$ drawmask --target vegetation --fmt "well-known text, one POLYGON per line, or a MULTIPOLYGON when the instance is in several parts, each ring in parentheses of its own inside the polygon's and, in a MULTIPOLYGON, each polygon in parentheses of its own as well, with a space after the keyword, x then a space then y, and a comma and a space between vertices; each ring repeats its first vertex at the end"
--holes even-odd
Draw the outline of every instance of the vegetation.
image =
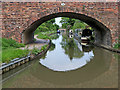
POLYGON ((17 43, 15 40, 3 38, 1 39, 0 40, 2 40, 2 49, 13 48, 15 48, 24 47, 25 45, 21 43, 17 43))
POLYGON ((66 29, 68 25, 69 25, 73 26, 75 22, 76 19, 69 18, 65 17, 62 17, 62 20, 59 22, 62 23, 62 28, 66 29))
POLYGON ((31 51, 33 52, 31 53, 36 55, 42 51, 46 50, 48 45, 43 45, 45 46, 42 46, 40 50, 37 48, 35 48, 31 51))
POLYGON ((68 36, 67 35, 63 35, 62 42, 60 43, 62 47, 65 51, 65 54, 69 56, 70 60, 72 60, 74 58, 79 58, 83 56, 85 54, 79 50, 77 45, 73 39, 74 38, 68 38, 68 36))
POLYGON ((53 43, 51 43, 51 45, 49 49, 49 51, 53 51, 55 48, 55 44, 53 43))
MULTIPOLYGON (((2 61, 3 63, 7 63, 11 60, 17 58, 23 57, 28 55, 29 51, 30 50, 24 49, 26 50, 18 49, 19 47, 23 47, 26 45, 19 43, 18 43, 15 41, 11 39, 7 39, 3 38, 1 39, 2 41, 2 52, 0 52, 1 55, 2 53, 2 61)), ((35 54, 36 55, 42 51, 46 50, 46 49, 48 45, 43 45, 45 46, 42 46, 40 50, 36 48, 35 47, 32 51, 31 49, 32 54, 35 54)))
POLYGON ((114 46, 114 48, 119 49, 120 49, 120 35, 118 41, 114 46))
POLYGON ((41 32, 39 32, 37 38, 44 39, 49 39, 51 38, 47 35, 41 32))
POLYGON ((55 32, 56 31, 60 28, 59 27, 56 23, 55 25, 55 19, 52 19, 43 23, 36 29, 35 34, 38 34, 40 32, 46 32, 51 31, 49 32, 54 31, 55 32))
POLYGON ((47 32, 40 32, 36 35, 38 35, 37 38, 44 39, 55 39, 59 37, 55 34, 49 36, 50 32, 49 31, 47 32))
POLYGON ((57 37, 54 35, 49 36, 49 34, 57 32, 57 31, 59 28, 60 27, 56 24, 55 23, 55 19, 52 19, 43 23, 36 29, 35 34, 39 35, 38 36, 38 38, 43 39, 54 39, 57 37))
MULTIPOLYGON (((11 59, 18 58, 26 56, 29 52, 29 50, 22 50, 17 48, 24 47, 25 45, 21 43, 17 43, 16 41, 11 39, 1 38, 0 41, 2 41, 2 44, 0 46, 2 46, 2 52, 0 52, 1 55, 2 53, 2 62, 4 62, 8 63, 11 59)), ((55 19, 52 19, 50 20, 46 22, 45 22, 39 26, 35 32, 35 34, 38 34, 38 38, 45 39, 55 39, 58 37, 54 35, 50 36, 47 36, 51 33, 55 33, 59 28, 60 27, 56 24, 55 23, 55 19)), ((36 48, 35 47, 32 51, 33 54, 37 54, 43 50, 45 50, 47 46, 47 45, 43 46, 42 46, 40 50, 36 48)), ((33 40, 36 41, 36 39, 33 40)))
MULTIPOLYGON (((84 29, 89 26, 90 25, 88 25, 85 23, 77 19, 70 18, 64 17, 61 18, 63 19, 59 22, 62 23, 62 28, 67 29, 68 25, 71 25, 71 29, 75 30, 76 29, 81 28, 79 29, 84 29)), ((91 29, 90 26, 89 29, 91 29)))
POLYGON ((29 52, 28 50, 24 50, 11 48, 10 49, 6 49, 2 51, 2 62, 6 62, 7 63, 11 60, 17 58, 23 57, 27 55, 29 52))
POLYGON ((11 39, 2 38, 0 39, 2 42, 2 53, 1 51, 2 55, 2 62, 6 62, 7 63, 11 60, 16 58, 23 57, 27 55, 29 51, 27 50, 22 50, 17 48, 22 47, 26 46, 25 45, 21 43, 17 43, 16 41, 11 39))
POLYGON ((114 46, 114 48, 118 48, 116 49, 120 48, 120 43, 116 43, 114 46))

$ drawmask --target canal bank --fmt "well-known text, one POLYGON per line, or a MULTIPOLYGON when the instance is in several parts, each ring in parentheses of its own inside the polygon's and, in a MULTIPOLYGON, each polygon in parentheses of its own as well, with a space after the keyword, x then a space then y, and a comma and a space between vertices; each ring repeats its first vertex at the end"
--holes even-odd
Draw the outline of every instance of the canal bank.
POLYGON ((91 42, 89 43, 91 44, 101 48, 108 50, 113 52, 120 53, 120 50, 110 47, 103 45, 98 44, 91 42))
POLYGON ((19 66, 24 64, 32 60, 33 60, 39 56, 39 57, 43 57, 41 56, 44 55, 50 47, 51 43, 51 40, 47 40, 39 39, 37 38, 37 34, 35 37, 36 41, 35 40, 34 44, 25 45, 27 46, 23 48, 19 48, 22 49, 26 49, 26 48, 30 50, 32 50, 36 48, 37 48, 37 53, 33 53, 30 51, 28 55, 24 57, 18 58, 16 58, 12 60, 8 63, 2 63, 2 64, 0 68, 0 74, 2 74, 16 68, 19 66), (43 46, 47 45, 46 46, 46 47, 43 46), (42 48, 43 47, 45 48, 42 48))
MULTIPOLYGON (((4 74, 3 75, 3 79, 6 79, 5 83, 4 81, 3 84, 3 88, 103 88, 107 87, 112 88, 117 88, 118 86, 118 60, 114 58, 114 53, 104 49, 96 47, 88 46, 87 47, 80 45, 80 44, 77 40, 68 38, 69 37, 64 35, 62 36, 60 35, 58 39, 52 40, 53 46, 50 47, 53 49, 49 49, 47 53, 41 58, 39 58, 39 57, 32 61, 28 68, 27 65, 27 63, 23 65, 25 67, 20 68, 20 70, 24 69, 24 70, 17 73, 14 76, 7 79, 6 80, 7 76, 11 76, 11 71, 4 74)), ((13 72, 18 72, 17 68, 13 70, 15 71, 13 72)))
MULTIPOLYGON (((102 48, 113 52, 120 53, 120 50, 114 48, 109 46, 107 46, 100 44, 95 43, 90 41, 89 44, 102 48)), ((77 40, 80 41, 81 41, 80 37, 79 37, 75 35, 74 35, 77 40)))

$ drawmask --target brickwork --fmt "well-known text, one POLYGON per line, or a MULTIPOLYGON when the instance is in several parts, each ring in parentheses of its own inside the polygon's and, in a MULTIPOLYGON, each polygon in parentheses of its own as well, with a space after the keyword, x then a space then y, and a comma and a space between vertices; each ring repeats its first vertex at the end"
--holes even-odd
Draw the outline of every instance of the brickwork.
POLYGON ((25 30, 33 23, 39 19, 48 15, 50 15, 55 13, 64 12, 72 12, 86 15, 87 16, 91 17, 105 25, 110 31, 112 40, 112 44, 118 41, 116 41, 118 37, 118 3, 116 2, 87 2, 89 3, 83 2, 65 2, 65 5, 63 6, 62 7, 61 2, 2 2, 2 16, 3 14, 2 21, 2 37, 11 38, 12 38, 17 41, 20 42, 22 41, 22 34, 23 30, 25 30))

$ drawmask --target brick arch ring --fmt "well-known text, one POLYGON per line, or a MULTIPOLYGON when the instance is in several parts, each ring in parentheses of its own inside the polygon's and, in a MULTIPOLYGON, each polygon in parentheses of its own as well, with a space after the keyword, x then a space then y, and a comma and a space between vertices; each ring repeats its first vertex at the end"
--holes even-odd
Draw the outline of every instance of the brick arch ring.
POLYGON ((113 45, 112 44, 112 41, 111 32, 104 24, 94 18, 91 17, 84 14, 77 13, 71 12, 57 12, 59 13, 54 13, 47 15, 46 15, 35 21, 27 28, 22 32, 22 43, 26 43, 25 44, 33 42, 34 38, 34 32, 37 28, 39 26, 44 22, 57 17, 66 17, 78 19, 86 23, 92 27, 93 28, 94 28, 96 34, 95 37, 95 43, 104 45, 109 46, 113 45))

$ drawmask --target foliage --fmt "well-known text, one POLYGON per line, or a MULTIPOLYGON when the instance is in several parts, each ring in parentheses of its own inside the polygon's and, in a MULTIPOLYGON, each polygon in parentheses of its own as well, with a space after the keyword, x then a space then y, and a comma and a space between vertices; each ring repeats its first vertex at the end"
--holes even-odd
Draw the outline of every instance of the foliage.
POLYGON ((38 48, 34 48, 32 51, 32 55, 33 54, 37 55, 40 51, 38 48))
POLYGON ((51 45, 49 49, 49 51, 53 51, 55 48, 55 44, 53 43, 51 43, 51 45))
MULTIPOLYGON (((69 26, 67 25, 71 25, 71 29, 75 30, 76 29, 80 28, 81 29, 85 29, 87 25, 88 26, 90 26, 85 23, 77 19, 70 18, 64 17, 61 18, 63 19, 59 22, 62 23, 62 28, 66 28, 65 29, 69 26)), ((91 29, 91 27, 88 28, 91 29)))
POLYGON ((81 29, 85 29, 87 25, 87 24, 79 20, 76 20, 75 24, 74 22, 73 30, 80 28, 81 29))
POLYGON ((118 41, 114 46, 114 48, 120 49, 120 34, 118 40, 118 41))
MULTIPOLYGON (((37 38, 44 39, 57 39, 59 37, 55 34, 51 35, 50 36, 48 35, 52 33, 48 31, 49 32, 39 32, 37 38)), ((56 32, 51 32, 54 33, 56 32)))
POLYGON ((43 45, 45 46, 42 46, 40 50, 42 51, 46 50, 46 49, 48 45, 43 45))
POLYGON ((116 43, 114 46, 114 48, 120 48, 120 43, 116 43))
POLYGON ((62 28, 67 28, 68 24, 69 25, 73 26, 74 24, 76 19, 66 17, 62 17, 62 20, 59 22, 62 23, 62 28))
POLYGON ((39 32, 37 37, 41 39, 50 39, 50 37, 48 35, 40 33, 39 32))
POLYGON ((48 45, 43 45, 45 46, 42 46, 40 50, 37 48, 35 48, 31 51, 33 52, 31 53, 36 55, 42 51, 46 50, 48 45))
POLYGON ((54 40, 52 39, 57 39, 59 36, 55 34, 54 34, 50 36, 50 39, 54 40))
POLYGON ((56 18, 52 19, 43 23, 36 29, 35 34, 38 34, 40 32, 53 31, 55 31, 59 29, 59 27, 56 23, 55 25, 55 19, 56 18))
POLYGON ((23 57, 27 55, 29 52, 28 50, 24 50, 12 48, 10 48, 8 49, 2 50, 2 62, 6 62, 7 63, 11 60, 17 58, 23 57))
POLYGON ((5 49, 13 47, 14 48, 24 47, 25 45, 21 43, 17 43, 15 40, 3 38, 1 39, 2 41, 2 49, 5 49))
POLYGON ((16 48, 22 47, 26 46, 25 45, 21 43, 16 42, 15 40, 3 38, 0 38, 0 39, 2 42, 2 53, 1 51, 2 55, 2 62, 7 62, 7 63, 12 59, 22 57, 27 55, 29 51, 28 50, 24 50, 18 49, 16 48))
POLYGON ((82 57, 84 53, 79 50, 77 45, 73 39, 69 38, 68 37, 67 35, 63 35, 62 42, 59 44, 61 44, 63 49, 65 50, 65 54, 69 56, 70 60, 72 60, 74 58, 78 58, 82 57))

